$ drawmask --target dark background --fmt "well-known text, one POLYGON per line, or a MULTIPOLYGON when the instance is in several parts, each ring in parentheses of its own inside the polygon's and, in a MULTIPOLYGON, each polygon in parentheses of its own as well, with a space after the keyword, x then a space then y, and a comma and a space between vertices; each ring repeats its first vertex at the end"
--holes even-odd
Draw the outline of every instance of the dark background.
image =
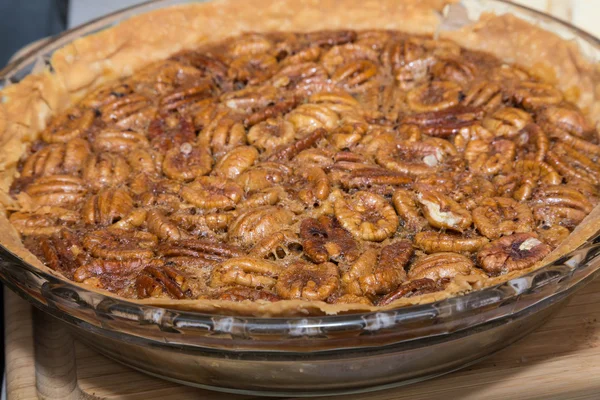
MULTIPOLYGON (((0 68, 4 67, 13 54, 26 45, 42 38, 54 35, 64 30, 67 25, 68 0, 0 0, 0 68)), ((2 345, 0 353, 0 373, 4 371, 4 311, 2 302, 3 294, 3 288, 0 284, 0 337, 2 345)))
POLYGON ((0 0, 0 66, 4 67, 12 55, 21 48, 39 39, 56 34, 65 29, 67 21, 68 0, 0 0))

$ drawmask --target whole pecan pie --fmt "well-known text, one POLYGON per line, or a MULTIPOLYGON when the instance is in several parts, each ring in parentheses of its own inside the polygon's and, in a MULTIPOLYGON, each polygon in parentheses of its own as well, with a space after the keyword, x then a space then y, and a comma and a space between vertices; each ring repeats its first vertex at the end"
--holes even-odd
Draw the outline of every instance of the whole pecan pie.
MULTIPOLYGON (((292 309, 311 302, 327 312, 367 309, 436 300, 490 285, 541 266, 594 209, 600 197, 600 137, 592 120, 593 106, 580 108, 586 99, 576 87, 569 90, 546 69, 521 63, 507 63, 488 52, 463 48, 456 41, 392 29, 292 29, 251 32, 186 45, 174 53, 165 52, 112 79, 63 76, 63 81, 52 80, 48 71, 20 85, 20 90, 37 90, 49 105, 53 85, 70 88, 69 102, 50 118, 48 109, 33 134, 20 135, 18 146, 6 139, 3 146, 16 154, 13 164, 5 163, 7 190, 3 196, 7 217, 20 239, 2 238, 10 250, 20 242, 48 269, 77 283, 132 299, 186 307, 239 303, 269 309, 269 304, 294 300, 292 309)), ((58 70, 65 63, 77 71, 67 47, 53 63, 58 70)), ((11 87, 3 92, 10 107, 11 87)), ((581 236, 589 235, 594 228, 585 228, 581 236)))

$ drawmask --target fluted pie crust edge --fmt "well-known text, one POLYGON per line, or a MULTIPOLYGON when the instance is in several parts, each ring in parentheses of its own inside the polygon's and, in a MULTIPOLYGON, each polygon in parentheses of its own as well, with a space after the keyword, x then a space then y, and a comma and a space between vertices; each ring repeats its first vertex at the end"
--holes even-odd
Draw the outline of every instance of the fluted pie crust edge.
MULTIPOLYGON (((0 235, 0 244, 36 268, 64 279, 75 285, 114 297, 113 293, 71 281, 47 267, 24 247, 18 234, 7 219, 6 212, 17 207, 8 190, 17 173, 17 163, 31 142, 37 139, 49 120, 101 83, 129 75, 148 63, 166 58, 176 52, 247 31, 307 31, 323 29, 396 29, 411 33, 433 33, 440 26, 441 9, 453 0, 282 0, 274 2, 267 0, 218 0, 213 2, 164 8, 134 17, 112 28, 77 40, 54 53, 51 62, 53 69, 31 74, 21 81, 0 91, 0 235)), ((595 123, 600 120, 600 69, 583 58, 575 45, 509 14, 501 16, 486 14, 478 21, 453 32, 442 31, 441 36, 454 40, 463 47, 486 51, 507 62, 515 62, 538 71, 541 77, 568 93, 595 123)), ((483 279, 479 276, 459 276, 442 291, 401 299, 383 307, 360 304, 328 304, 320 301, 284 300, 273 303, 257 301, 234 302, 221 300, 176 300, 156 298, 140 300, 124 299, 133 303, 206 312, 261 316, 282 316, 341 313, 390 309, 406 305, 428 303, 500 283, 532 271, 574 250, 600 229, 600 205, 572 232, 569 238, 539 263, 530 268, 494 278, 483 279)))

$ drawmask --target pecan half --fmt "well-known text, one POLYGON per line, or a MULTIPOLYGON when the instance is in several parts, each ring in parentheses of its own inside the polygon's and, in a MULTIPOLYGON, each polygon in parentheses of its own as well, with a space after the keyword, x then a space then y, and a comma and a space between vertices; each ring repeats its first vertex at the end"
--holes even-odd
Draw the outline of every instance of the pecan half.
POLYGON ((381 56, 383 64, 392 74, 399 83, 401 88, 406 89, 413 88, 425 81, 429 76, 430 70, 435 62, 433 55, 423 46, 423 42, 416 38, 407 38, 403 40, 391 40, 386 43, 381 56))
POLYGON ((482 122, 483 127, 493 132, 498 136, 511 138, 517 136, 520 131, 533 121, 531 115, 524 111, 516 108, 507 107, 499 109, 489 116, 485 117, 482 122))
POLYGON ((408 92, 406 100, 411 110, 418 112, 423 112, 438 111, 455 106, 459 103, 459 97, 461 90, 460 86, 453 82, 445 82, 435 81, 428 84, 422 85, 408 92))
POLYGON ((342 178, 341 182, 343 187, 349 189, 370 190, 379 194, 386 195, 391 195, 397 187, 404 187, 408 186, 412 183, 412 179, 406 174, 399 172, 392 171, 376 167, 370 168, 363 168, 352 170, 346 178, 342 178))
POLYGON ((183 240, 177 240, 161 243, 156 250, 158 255, 162 256, 166 260, 181 265, 203 266, 210 265, 236 257, 241 257, 244 253, 240 248, 214 240, 202 239, 187 239, 183 240))
POLYGON ((298 198, 308 207, 317 207, 325 200, 329 197, 330 191, 330 183, 327 175, 319 166, 310 166, 297 170, 295 175, 289 183, 298 198))
POLYGON ((148 98, 138 93, 133 93, 121 96, 117 96, 111 101, 106 102, 96 110, 101 116, 101 120, 105 123, 123 129, 141 130, 147 128, 149 120, 153 119, 156 113, 156 109, 148 98))
POLYGON ((149 145, 149 143, 145 135, 141 133, 132 131, 108 130, 103 130, 95 135, 94 138, 93 147, 96 152, 108 151, 112 152, 127 153, 139 147, 145 147, 149 145))
POLYGON ((160 240, 175 240, 184 239, 189 236, 185 230, 181 229, 178 225, 169 220, 163 213, 157 210, 150 210, 147 214, 147 218, 146 220, 148 231, 156 235, 160 240))
POLYGON ((342 277, 342 281, 347 291, 351 294, 366 296, 371 296, 385 294, 398 287, 401 282, 405 280, 407 276, 404 268, 412 256, 413 252, 412 246, 409 241, 398 241, 382 248, 380 252, 373 248, 367 249, 361 256, 342 277))
POLYGON ((334 73, 336 69, 345 64, 350 63, 355 61, 366 60, 378 62, 378 54, 371 48, 353 43, 349 43, 343 45, 335 46, 328 50, 321 58, 321 63, 330 75, 334 73))
POLYGON ((307 103, 299 106, 288 114, 285 119, 290 122, 298 132, 312 132, 319 129, 323 129, 327 131, 333 130, 339 124, 339 115, 334 111, 325 103, 321 104, 307 103))
POLYGON ((432 74, 435 78, 444 80, 463 85, 467 84, 472 81, 477 72, 477 66, 466 57, 462 55, 449 52, 442 52, 437 56, 437 60, 432 69, 432 74))
POLYGON ((296 135, 296 131, 292 123, 280 117, 268 119, 255 125, 249 130, 247 138, 249 143, 261 150, 271 150, 290 143, 295 140, 296 135))
MULTIPOLYGON (((290 99, 287 99, 262 109, 245 118, 244 121, 245 126, 254 126, 263 122, 264 121, 268 121, 278 117, 288 112, 296 106, 297 101, 294 97, 290 99)), ((252 127, 248 135, 248 141, 252 143, 257 140, 261 130, 252 132, 252 127)), ((276 145, 282 144, 281 142, 276 145)))
POLYGON ((189 181, 201 176, 207 174, 211 171, 213 160, 207 148, 204 146, 193 145, 189 143, 184 143, 178 148, 173 148, 166 153, 162 166, 163 173, 169 178, 177 180, 189 181))
POLYGON ((138 298, 158 297, 165 293, 171 297, 177 299, 192 298, 192 292, 188 285, 187 279, 183 274, 172 267, 165 265, 161 267, 148 266, 137 276, 135 284, 138 298))
POLYGON ((433 227, 449 229, 461 232, 469 228, 472 223, 471 213, 449 197, 441 193, 428 190, 419 190, 417 196, 417 200, 421 206, 424 215, 433 227))
POLYGON ((151 121, 147 130, 147 135, 150 140, 151 147, 155 150, 165 152, 173 148, 178 148, 185 143, 193 143, 196 139, 193 125, 186 118, 181 118, 161 116, 151 121))
POLYGON ((238 204, 237 209, 242 211, 253 208, 269 205, 276 205, 285 195, 285 191, 280 187, 276 186, 274 187, 266 188, 259 191, 256 191, 251 194, 246 196, 245 200, 243 200, 238 204))
POLYGON ((462 103, 463 105, 474 107, 482 107, 487 110, 493 110, 502 104, 502 94, 500 84, 493 82, 483 81, 473 85, 466 93, 462 103))
POLYGON ((130 213, 134 207, 133 200, 126 190, 122 189, 106 189, 93 196, 89 197, 84 204, 82 210, 82 218, 84 222, 88 224, 105 225, 109 225, 120 220, 130 213))
POLYGON ((235 243, 238 243, 243 246, 249 246, 266 237, 290 225, 293 219, 293 213, 288 210, 271 206, 265 206, 249 210, 241 214, 230 226, 228 233, 229 240, 235 243))
POLYGON ((101 85, 96 89, 91 91, 82 101, 82 105, 98 110, 103 106, 133 93, 134 89, 128 82, 108 82, 101 85))
POLYGON ((478 230, 485 236, 490 239, 495 239, 505 235, 510 235, 514 233, 529 232, 533 230, 533 216, 529 207, 525 204, 517 202, 511 198, 496 197, 486 199, 481 202, 480 206, 474 209, 472 213, 474 223, 478 230))
POLYGON ((376 157, 377 163, 385 168, 413 176, 425 175, 434 173, 443 166, 447 159, 457 154, 453 145, 449 142, 442 139, 431 138, 420 142, 404 141, 399 141, 389 145, 382 146, 377 152, 376 157))
POLYGON ((419 279, 415 279, 402 284, 394 291, 381 298, 376 304, 380 306, 386 306, 401 298, 406 298, 436 292, 444 289, 443 285, 429 278, 423 278, 419 279))
POLYGON ((190 87, 183 87, 167 94, 161 97, 159 101, 159 105, 160 109, 168 112, 170 111, 179 110, 184 113, 188 108, 192 107, 197 103, 205 99, 213 96, 215 89, 213 84, 214 83, 207 79, 195 83, 190 87))
POLYGON ((54 119, 52 123, 41 133, 42 138, 49 143, 64 143, 81 136, 86 132, 91 125, 95 117, 93 109, 74 107, 64 113, 59 117, 54 119))
POLYGON ((236 82, 242 82, 248 85, 257 85, 262 83, 271 77, 277 69, 278 63, 275 57, 266 53, 252 53, 250 54, 243 54, 233 59, 229 65, 228 78, 236 82))
POLYGON ((427 253, 447 252, 464 253, 470 253, 475 252, 490 241, 486 237, 475 235, 466 236, 462 234, 447 233, 441 232, 428 231, 424 232, 419 232, 415 235, 414 242, 414 246, 422 250, 427 253))
POLYGON ((302 60, 298 63, 292 62, 296 55, 299 58, 306 57, 314 57, 314 50, 319 48, 310 48, 303 54, 299 53, 286 59, 281 63, 282 67, 271 79, 270 81, 274 87, 283 89, 292 93, 295 97, 302 98, 316 92, 320 92, 334 87, 329 80, 328 72, 320 65, 309 60, 302 60))
POLYGON ((250 33, 247 35, 239 36, 231 39, 227 44, 227 53, 234 57, 251 54, 258 54, 270 51, 273 47, 273 41, 265 35, 260 33, 250 33))
POLYGON ((259 290, 247 287, 242 286, 236 287, 228 288, 220 292, 217 299, 221 300, 237 302, 249 301, 262 301, 273 302, 281 300, 281 298, 275 294, 265 290, 259 290))
POLYGON ((536 233, 518 233, 513 235, 503 237, 492 242, 484 246, 477 255, 477 261, 485 271, 491 274, 499 274, 527 268, 532 266, 550 253, 551 247, 537 239, 536 233))
POLYGON ((261 289, 265 288, 270 290, 278 281, 278 277, 283 274, 283 269, 278 264, 262 259, 250 257, 238 257, 227 260, 218 267, 213 270, 210 283, 211 287, 221 287, 233 285, 238 285, 261 289))
POLYGON ((162 168, 163 154, 160 153, 153 150, 137 148, 127 153, 127 160, 133 171, 140 172, 149 175, 156 175, 162 168))
POLYGON ((537 115, 539 122, 546 130, 550 131, 552 136, 560 138, 565 134, 572 135, 585 140, 593 140, 595 135, 595 129, 581 112, 576 109, 572 108, 557 106, 549 106, 542 109, 537 115))
POLYGON ((169 216, 170 220, 176 223, 179 227, 184 229, 192 235, 200 237, 215 237, 213 236, 226 233, 229 225, 237 215, 235 212, 210 212, 203 214, 197 214, 195 209, 186 209, 177 211, 169 216))
POLYGON ((516 146, 514 142, 507 140, 497 140, 490 143, 480 140, 474 140, 469 142, 465 150, 464 155, 470 170, 487 175, 497 174, 503 170, 509 170, 512 162, 516 154, 516 146))
POLYGON ((346 30, 338 30, 334 31, 326 30, 321 30, 307 33, 305 37, 308 43, 311 43, 317 46, 324 47, 328 47, 342 45, 355 40, 357 35, 356 31, 346 30))
POLYGON ((36 206, 68 206, 81 200, 87 191, 83 179, 67 175, 51 175, 39 178, 27 187, 25 191, 31 198, 33 202, 36 206))
POLYGON ((292 174, 292 169, 281 163, 271 162, 265 162, 256 165, 248 169, 237 177, 236 181, 244 190, 244 192, 253 192, 263 190, 279 184, 280 185, 284 183, 292 174))
POLYGON ((336 217, 342 227, 349 231, 355 238, 370 241, 381 241, 388 237, 392 236, 398 227, 398 217, 390 204, 382 197, 376 194, 364 191, 358 191, 349 199, 340 196, 335 200, 334 207, 336 217))
POLYGON ((179 62, 188 63, 197 69, 203 72, 207 76, 211 78, 212 80, 221 90, 226 91, 231 90, 232 86, 231 82, 227 79, 227 65, 217 58, 195 51, 194 51, 177 54, 171 58, 179 62))
POLYGON ((95 189, 100 189, 104 187, 113 187, 125 182, 131 173, 131 169, 125 158, 120 155, 111 153, 102 153, 95 155, 91 155, 84 164, 83 168, 82 177, 88 185, 95 189))
POLYGON ((259 155, 255 147, 248 146, 240 146, 232 150, 225 155, 218 161, 213 170, 212 173, 216 176, 232 179, 236 179, 240 175, 251 167, 256 161, 259 155))
POLYGON ((16 212, 10 215, 9 219, 14 228, 22 235, 34 235, 38 236, 49 235, 59 232, 66 226, 73 225, 77 223, 79 219, 78 213, 64 208, 51 206, 44 206, 32 212, 16 212))
POLYGON ((214 157, 219 157, 235 147, 246 144, 246 132, 242 123, 235 118, 231 116, 226 112, 222 112, 215 117, 198 135, 197 143, 200 147, 209 151, 214 157))
POLYGON ((420 231, 428 225, 427 221, 421 214, 416 199, 416 195, 410 191, 402 189, 398 189, 393 193, 392 201, 395 209, 400 218, 400 224, 406 229, 411 232, 416 232, 420 231))
POLYGON ((114 260, 148 259, 154 257, 154 249, 158 242, 157 237, 152 233, 140 231, 128 231, 117 229, 112 229, 108 230, 100 230, 89 232, 83 239, 83 246, 95 257, 114 260))
POLYGON ((93 286, 108 290, 117 291, 125 289, 134 282, 138 274, 145 268, 149 266, 161 267, 165 264, 160 260, 136 259, 122 260, 91 259, 76 269, 73 275, 73 279, 77 282, 81 282, 93 286))
POLYGON ((600 166, 582 153, 577 151, 572 147, 564 143, 558 143, 549 151, 546 158, 549 164, 555 168, 560 173, 566 176, 583 180, 596 185, 600 184, 600 166))
POLYGON ((77 235, 71 233, 68 229, 63 229, 50 236, 30 236, 34 241, 26 240, 25 243, 26 247, 41 258, 48 267, 54 270, 62 273, 70 277, 81 265, 85 263, 86 259, 82 246, 77 235))
POLYGON ((476 269, 473 263, 470 259, 463 255, 451 252, 441 252, 423 256, 417 260, 409 267, 408 276, 411 280, 427 278, 437 282, 443 279, 452 278, 458 275, 484 275, 481 271, 476 269))
POLYGON ((27 159, 24 164, 21 173, 22 178, 62 174, 75 174, 80 172, 83 163, 89 155, 90 151, 89 143, 79 138, 75 138, 65 143, 52 144, 42 148, 27 159))
POLYGON ((514 190, 513 196, 516 200, 521 201, 529 199, 536 187, 542 184, 549 185, 561 184, 562 178, 553 167, 543 162, 540 162, 528 160, 519 160, 514 165, 514 172, 517 181, 517 185, 514 190))
POLYGON ((562 185, 551 185, 538 188, 534 194, 532 201, 533 205, 533 214, 536 220, 547 225, 552 225, 559 224, 568 228, 573 228, 581 222, 592 210, 594 206, 585 195, 579 192, 576 188, 562 185))
POLYGON ((520 159, 526 159, 540 162, 544 161, 550 145, 549 140, 545 132, 536 124, 528 124, 522 129, 520 134, 516 137, 517 152, 520 159))
POLYGON ((350 92, 360 92, 365 88, 378 73, 378 66, 374 62, 367 60, 358 60, 341 65, 334 71, 331 77, 332 82, 350 92))
POLYGON ((460 105, 449 107, 445 107, 439 111, 434 111, 424 112, 407 116, 401 122, 405 124, 413 124, 419 126, 424 133, 432 136, 445 138, 457 133, 462 130, 476 124, 483 115, 483 109, 460 105))
POLYGON ((333 130, 333 132, 328 136, 328 140, 338 149, 342 150, 350 148, 359 142, 362 138, 365 132, 362 126, 359 125, 357 126, 349 124, 345 124, 333 130))
POLYGON ((562 93, 551 85, 546 83, 543 83, 524 81, 520 82, 513 94, 513 97, 517 103, 522 104, 527 110, 534 110, 544 106, 556 104, 561 102, 563 98, 562 93))
POLYGON ((307 257, 312 261, 316 263, 322 263, 331 260, 340 261, 344 260, 350 262, 355 261, 359 254, 357 244, 350 233, 343 228, 335 218, 323 215, 317 219, 309 218, 302 221, 300 228, 300 237, 302 240, 302 247, 307 257))
POLYGON ((339 287, 339 275, 338 268, 332 263, 325 263, 316 265, 300 262, 291 265, 281 272, 275 286, 275 290, 280 297, 287 299, 302 299, 314 301, 326 299, 334 293, 339 287))
POLYGON ((267 236, 256 244, 249 253, 250 256, 275 260, 281 260, 291 255, 299 253, 303 249, 303 245, 297 234, 290 230, 284 230, 267 236))
POLYGON ((323 138, 325 134, 325 130, 321 129, 318 129, 304 137, 288 145, 286 145, 276 148, 273 153, 269 157, 268 161, 281 162, 285 162, 292 159, 302 151, 315 146, 319 140, 323 138))
POLYGON ((240 201, 243 195, 242 187, 230 180, 216 177, 199 177, 192 183, 184 186, 180 192, 181 196, 188 202, 199 208, 213 210, 230 210, 234 208, 236 204, 240 201))

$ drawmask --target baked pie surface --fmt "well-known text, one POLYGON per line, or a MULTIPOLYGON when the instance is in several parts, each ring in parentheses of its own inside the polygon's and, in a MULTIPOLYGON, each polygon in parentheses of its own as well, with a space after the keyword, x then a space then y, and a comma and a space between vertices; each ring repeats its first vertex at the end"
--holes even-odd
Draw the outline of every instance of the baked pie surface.
MULTIPOLYGON (((336 29, 307 32, 248 33, 194 46, 144 66, 132 74, 82 91, 82 98, 54 116, 20 155, 7 195, 8 218, 29 251, 51 270, 82 285, 144 302, 207 310, 226 308, 239 312, 274 314, 316 309, 328 312, 369 309, 436 300, 496 283, 537 267, 573 246, 596 230, 592 221, 580 225, 597 203, 600 178, 598 134, 590 120, 595 106, 580 90, 560 90, 544 68, 505 63, 488 53, 462 48, 455 41, 393 30, 336 29)), ((2 241, 12 250, 11 237, 2 241)))

